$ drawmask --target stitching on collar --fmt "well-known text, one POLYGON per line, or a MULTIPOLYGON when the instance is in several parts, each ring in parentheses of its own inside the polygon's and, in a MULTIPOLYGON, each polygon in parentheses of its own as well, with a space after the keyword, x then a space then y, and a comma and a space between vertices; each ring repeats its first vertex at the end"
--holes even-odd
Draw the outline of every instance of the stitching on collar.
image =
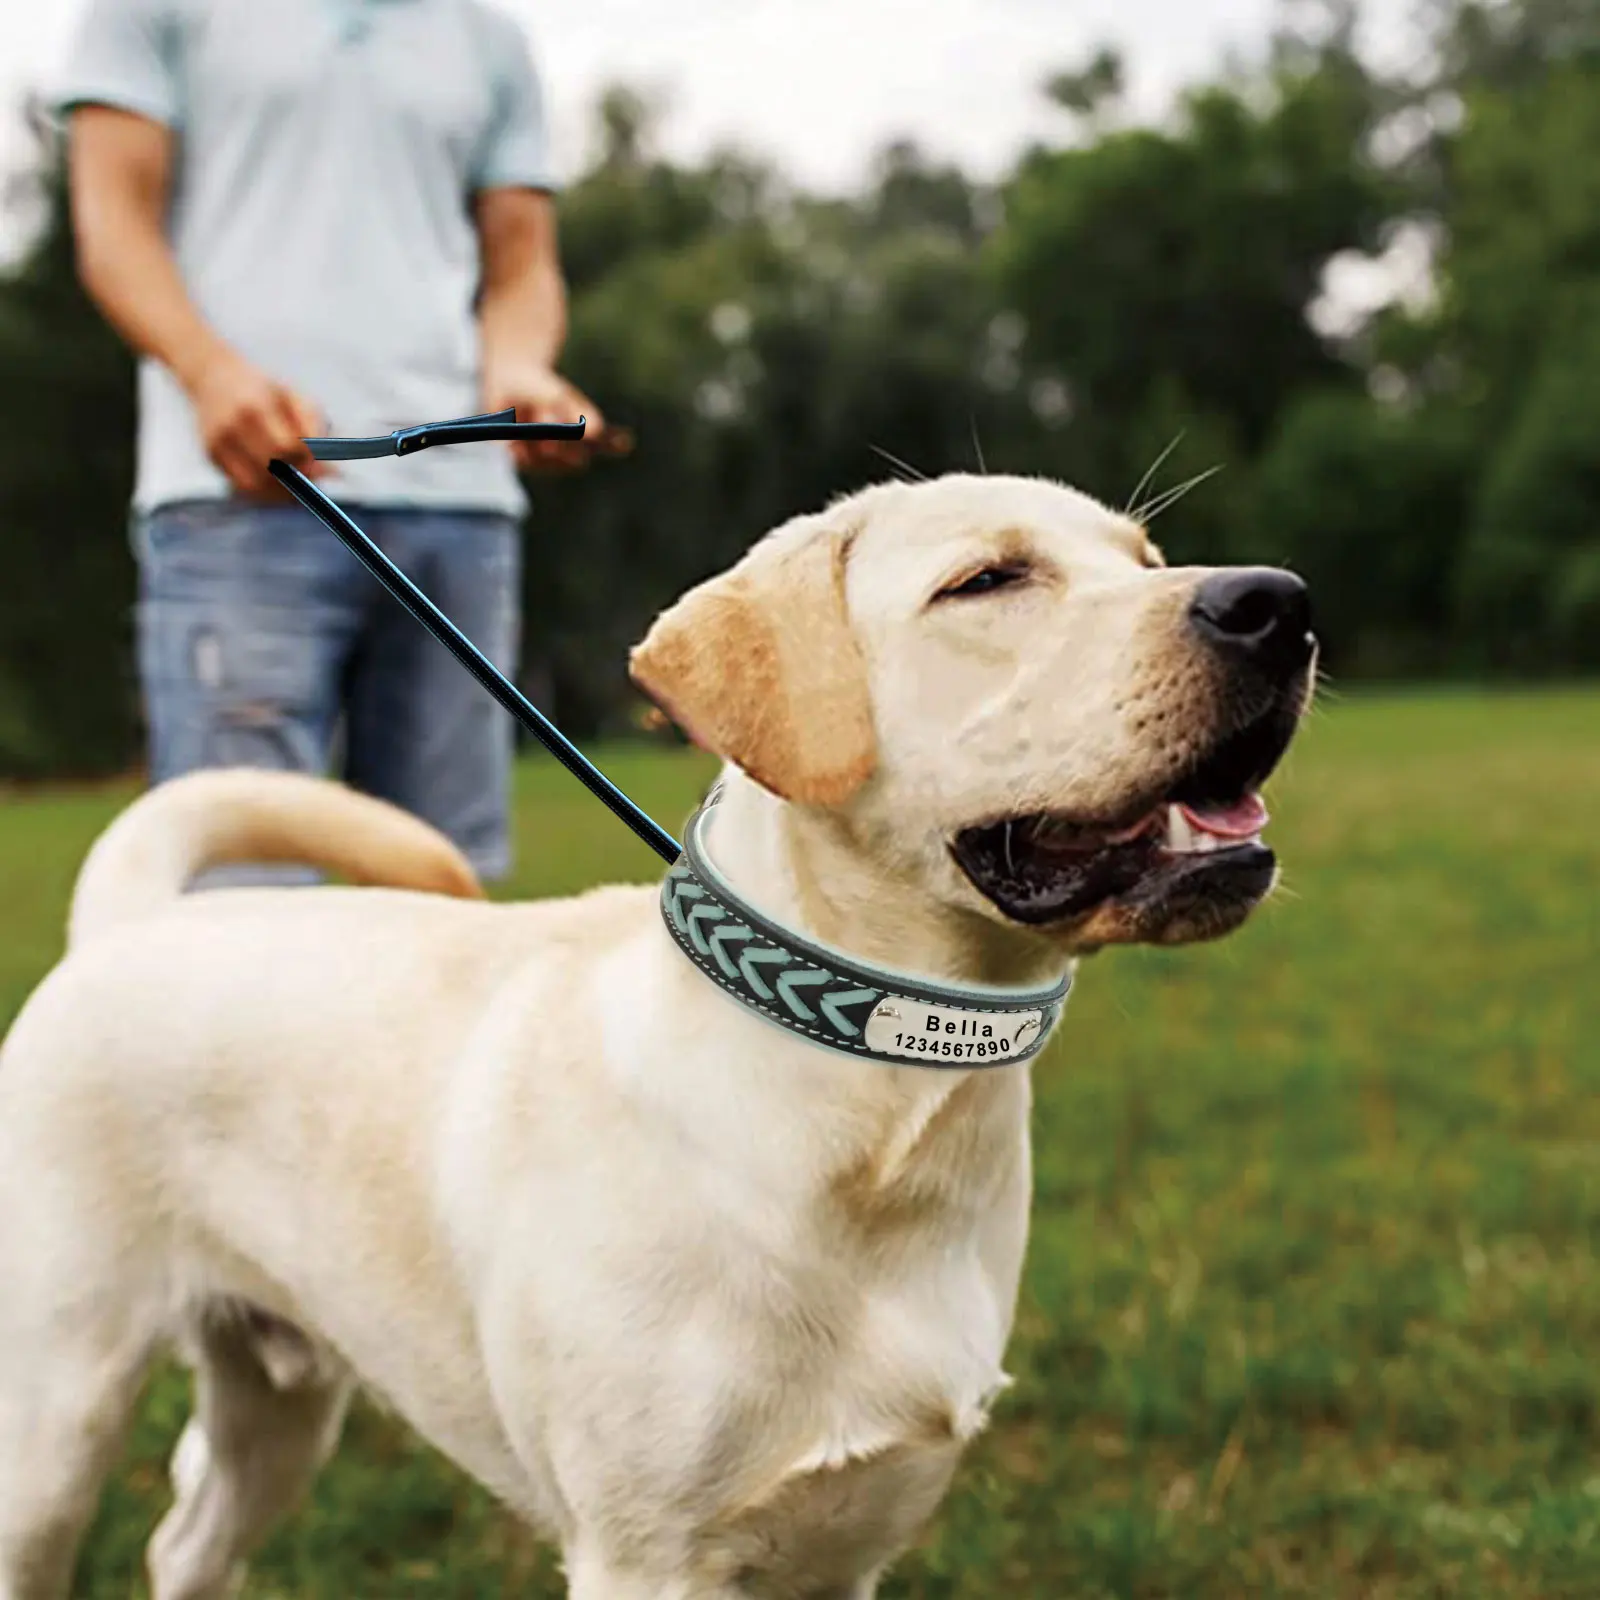
POLYGON ((658 906, 670 937, 691 963, 730 997, 768 1021, 825 1048, 894 1065, 961 1070, 1020 1065, 1042 1051, 1060 1019, 1071 984, 1070 973, 1050 988, 1023 990, 976 990, 929 983, 904 974, 867 966, 797 936, 749 906, 718 873, 699 845, 698 828, 722 792, 720 783, 709 792, 686 829, 684 853, 663 879, 658 906), (947 1014, 945 1033, 951 1018, 1004 1020, 1022 1013, 1038 1013, 1037 1037, 1016 1054, 994 1057, 878 1049, 867 1043, 868 1022, 885 1002, 898 1000, 947 1014))

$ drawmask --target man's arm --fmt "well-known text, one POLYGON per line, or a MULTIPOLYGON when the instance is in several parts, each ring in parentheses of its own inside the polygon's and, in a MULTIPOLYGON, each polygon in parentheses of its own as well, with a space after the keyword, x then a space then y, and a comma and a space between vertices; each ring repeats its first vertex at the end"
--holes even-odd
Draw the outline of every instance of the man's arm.
POLYGON ((553 200, 548 194, 521 188, 498 188, 480 192, 475 198, 482 267, 479 313, 486 368, 492 356, 513 354, 546 368, 553 368, 566 338, 567 293, 558 254, 553 200))
MULTIPOLYGON (((581 415, 587 418, 586 438, 596 438, 605 424, 594 404, 554 371, 566 334, 567 299, 559 258, 554 205, 549 194, 525 187, 499 187, 481 190, 474 199, 480 244, 481 284, 478 314, 485 409, 515 406, 519 421, 572 422, 581 415)), ((523 442, 515 447, 520 465, 577 465, 587 456, 582 447, 548 442, 523 442)))
POLYGON ((80 277, 89 296, 135 351, 165 364, 190 396, 207 453, 242 494, 271 494, 277 489, 265 466, 273 456, 282 456, 309 473, 318 469, 300 439, 325 431, 317 408, 245 361, 205 322, 188 293, 163 229, 177 137, 168 128, 152 118, 104 105, 88 104, 72 111, 69 139, 70 200, 80 277))
POLYGON ((92 106, 76 110, 70 123, 70 193, 79 274, 91 298, 134 349, 167 365, 187 389, 221 347, 190 301, 162 231, 176 140, 170 130, 151 119, 108 107, 92 106))

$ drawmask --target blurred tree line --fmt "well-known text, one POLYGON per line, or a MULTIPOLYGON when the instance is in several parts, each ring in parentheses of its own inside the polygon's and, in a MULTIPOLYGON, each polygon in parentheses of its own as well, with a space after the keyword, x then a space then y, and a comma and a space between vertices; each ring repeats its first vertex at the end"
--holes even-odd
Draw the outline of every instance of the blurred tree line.
MULTIPOLYGON (((1123 105, 1124 64, 1109 50, 1046 81, 1063 133, 988 186, 904 143, 881 151, 870 186, 850 199, 807 196, 738 151, 687 167, 659 155, 649 101, 623 88, 603 97, 597 157, 559 201, 573 312, 566 369, 641 440, 630 463, 534 484, 527 561, 525 687, 577 734, 630 725, 624 653, 659 606, 781 520, 890 471, 1011 470, 1058 476, 1121 507, 1163 451, 1145 498, 1222 467, 1163 512, 1157 533, 1174 561, 1262 560, 1293 565, 1313 582, 1329 670, 1339 677, 1580 672, 1600 666, 1600 0, 1428 0, 1424 62, 1410 72, 1377 72, 1357 50, 1353 3, 1300 0, 1256 61, 1194 88, 1161 127, 1134 126, 1123 105), (1380 256, 1398 241, 1427 246, 1432 294, 1335 326, 1313 313, 1334 258, 1380 256)), ((133 570, 124 530, 131 475, 132 368, 74 281, 58 151, 43 129, 31 200, 44 218, 31 249, 0 282, 0 774, 38 776, 113 770, 138 758, 137 706, 130 657, 133 570)))

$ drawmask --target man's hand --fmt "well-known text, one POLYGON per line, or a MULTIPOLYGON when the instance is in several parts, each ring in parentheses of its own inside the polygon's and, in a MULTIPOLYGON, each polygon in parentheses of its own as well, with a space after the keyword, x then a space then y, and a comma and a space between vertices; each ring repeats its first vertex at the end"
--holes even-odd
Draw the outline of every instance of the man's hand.
POLYGON ((604 430, 604 419, 592 401, 552 369, 535 363, 517 367, 487 368, 484 379, 484 410, 492 411, 514 407, 518 422, 571 423, 583 417, 586 421, 584 441, 534 440, 514 441, 511 447, 518 466, 524 470, 554 472, 578 469, 589 463, 593 444, 604 430))
POLYGON ((233 352, 225 352, 203 365, 188 385, 200 435, 210 460, 226 475, 238 494, 258 498, 272 498, 284 492, 268 472, 268 461, 278 456, 311 477, 322 476, 328 468, 313 459, 303 439, 327 431, 320 413, 309 401, 233 352))

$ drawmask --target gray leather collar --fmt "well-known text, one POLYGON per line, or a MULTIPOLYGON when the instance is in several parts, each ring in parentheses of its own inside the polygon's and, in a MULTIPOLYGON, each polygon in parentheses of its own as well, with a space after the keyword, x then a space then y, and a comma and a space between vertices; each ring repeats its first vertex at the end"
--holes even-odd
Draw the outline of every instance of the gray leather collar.
POLYGON ((664 879, 659 905, 669 934, 691 962, 731 998, 773 1023, 821 1047, 887 1063, 961 1069, 1019 1064, 1039 1053, 1058 1022, 1071 984, 1070 973, 1048 988, 1018 990, 945 986, 864 964, 806 940, 762 916, 733 890, 706 857, 701 837, 708 814, 721 792, 714 787, 687 826, 683 853, 664 879))

